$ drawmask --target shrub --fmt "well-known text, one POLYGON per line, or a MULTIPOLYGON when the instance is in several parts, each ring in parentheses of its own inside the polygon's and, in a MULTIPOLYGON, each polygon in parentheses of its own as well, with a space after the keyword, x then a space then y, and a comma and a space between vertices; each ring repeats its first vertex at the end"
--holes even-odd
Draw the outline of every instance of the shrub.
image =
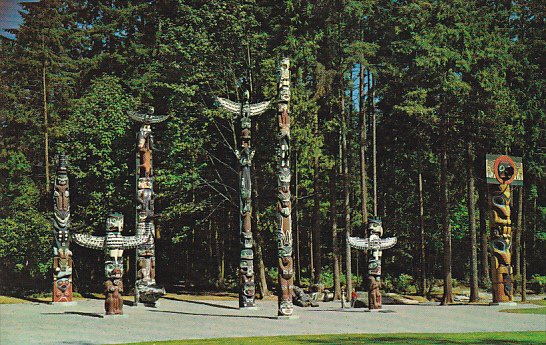
POLYGON ((533 275, 531 280, 527 283, 529 284, 531 289, 535 291, 535 293, 539 294, 544 292, 545 291, 546 283, 546 276, 542 276, 538 274, 534 274, 536 275, 533 275))

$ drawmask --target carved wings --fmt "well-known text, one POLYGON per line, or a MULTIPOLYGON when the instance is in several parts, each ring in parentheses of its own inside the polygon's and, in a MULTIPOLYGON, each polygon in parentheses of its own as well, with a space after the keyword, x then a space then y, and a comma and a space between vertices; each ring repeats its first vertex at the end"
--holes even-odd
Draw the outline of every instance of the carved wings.
POLYGON ((250 116, 256 116, 261 114, 267 110, 271 102, 269 101, 265 101, 260 103, 250 105, 250 116))
POLYGON ((132 111, 131 110, 128 114, 130 118, 138 122, 149 124, 159 123, 165 121, 171 115, 155 115, 151 114, 139 113, 132 111))
POLYGON ((73 233, 72 235, 72 239, 78 244, 85 247, 93 249, 98 249, 102 250, 104 247, 105 237, 101 236, 96 236, 85 234, 73 233))
MULTIPOLYGON (((368 238, 350 237, 350 235, 347 239, 351 247, 352 247, 359 250, 367 250, 371 247, 368 238)), ((380 239, 379 244, 380 249, 383 250, 391 248, 397 243, 397 238, 395 237, 392 237, 388 238, 380 239)))
POLYGON ((235 114, 239 114, 241 110, 241 104, 234 102, 224 98, 218 97, 216 99, 223 108, 230 112, 235 114))
POLYGON ((130 249, 135 248, 142 244, 146 243, 150 238, 151 237, 150 233, 146 233, 145 235, 129 236, 124 236, 123 239, 123 249, 130 249))
MULTIPOLYGON (((228 99, 217 97, 217 101, 222 107, 228 111, 237 115, 241 113, 241 109, 242 105, 239 103, 234 102, 228 99)), ((250 106, 249 112, 250 116, 256 116, 261 114, 266 111, 269 107, 271 102, 269 101, 265 101, 255 104, 248 105, 250 106)))

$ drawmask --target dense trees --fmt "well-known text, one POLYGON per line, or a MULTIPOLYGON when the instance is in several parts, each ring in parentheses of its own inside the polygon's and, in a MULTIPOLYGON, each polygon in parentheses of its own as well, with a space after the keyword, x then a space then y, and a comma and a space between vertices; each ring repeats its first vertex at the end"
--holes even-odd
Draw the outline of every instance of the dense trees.
MULTIPOLYGON (((363 235, 367 217, 382 216, 387 234, 399 236, 399 244, 385 256, 386 279, 397 279, 402 273, 414 276, 420 294, 429 293, 434 278, 444 280, 444 303, 451 303, 452 278, 470 282, 473 299, 477 298, 478 282, 487 288, 487 205, 484 196, 483 165, 485 153, 506 153, 524 157, 526 185, 514 197, 514 258, 518 273, 522 273, 520 243, 527 243, 528 275, 546 272, 542 255, 546 241, 546 177, 544 173, 546 122, 544 99, 544 18, 539 1, 515 1, 509 4, 484 1, 401 1, 372 0, 274 1, 80 1, 48 0, 25 4, 24 24, 16 32, 16 40, 0 40, 0 116, 1 126, 0 169, 2 173, 0 251, 3 289, 18 289, 18 281, 27 281, 25 288, 48 282, 49 276, 51 171, 57 152, 66 151, 69 155, 74 226, 79 231, 102 232, 105 212, 114 208, 125 213, 127 233, 134 225, 133 215, 135 126, 126 117, 128 111, 147 104, 172 117, 155 130, 156 208, 159 212, 157 254, 158 281, 170 285, 233 287, 238 263, 238 198, 234 120, 213 105, 216 95, 238 99, 236 84, 242 75, 251 78, 253 101, 275 98, 276 65, 283 55, 292 58, 292 157, 295 186, 293 209, 296 281, 303 283, 325 283, 339 294, 342 285, 359 288, 365 268, 364 257, 346 249, 345 234, 363 235)), ((275 229, 276 114, 271 110, 253 121, 255 155, 254 208, 257 280, 262 294, 274 288, 276 260, 275 229)), ((95 287, 98 255, 80 248, 74 248, 76 288, 95 287)))

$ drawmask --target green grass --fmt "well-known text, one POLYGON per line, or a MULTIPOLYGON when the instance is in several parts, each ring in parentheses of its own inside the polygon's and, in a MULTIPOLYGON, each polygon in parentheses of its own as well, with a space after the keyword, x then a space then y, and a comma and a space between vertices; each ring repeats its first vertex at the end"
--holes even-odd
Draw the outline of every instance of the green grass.
POLYGON ((540 307, 538 308, 530 308, 510 309, 505 309, 499 311, 501 312, 511 313, 526 314, 533 314, 546 315, 546 307, 540 307))
POLYGON ((275 345, 314 344, 405 344, 424 344, 428 345, 435 344, 515 344, 528 345, 546 344, 546 332, 501 332, 483 333, 440 333, 439 334, 427 333, 387 334, 355 334, 288 336, 264 337, 236 338, 227 338, 203 340, 187 340, 147 342, 124 344, 125 345, 193 345, 197 344, 210 345, 256 345, 260 344, 275 345))

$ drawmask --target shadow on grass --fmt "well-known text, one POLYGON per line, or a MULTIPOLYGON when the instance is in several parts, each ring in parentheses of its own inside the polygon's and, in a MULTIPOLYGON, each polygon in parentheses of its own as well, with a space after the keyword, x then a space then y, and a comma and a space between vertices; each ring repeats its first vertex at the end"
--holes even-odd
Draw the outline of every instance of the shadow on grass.
POLYGON ((252 315, 237 315, 215 314, 196 313, 186 312, 174 311, 160 310, 149 310, 150 312, 167 313, 184 315, 197 316, 217 317, 238 318, 242 318, 263 319, 278 319, 275 317, 266 316, 252 315))
POLYGON ((210 306, 212 307, 224 309, 238 310, 240 308, 218 304, 208 302, 189 300, 183 300, 170 297, 165 297, 165 296, 161 298, 163 299, 172 300, 174 301, 188 303, 202 305, 210 306))
MULTIPOLYGON (((422 344, 426 345, 441 344, 496 344, 506 345, 510 344, 523 345, 533 345, 540 344, 533 340, 518 340, 513 337, 510 339, 499 339, 495 337, 488 338, 487 336, 480 338, 466 337, 462 334, 454 334, 454 336, 461 339, 450 339, 448 335, 440 337, 432 335, 428 336, 424 335, 419 335, 413 336, 409 335, 402 337, 387 336, 369 337, 351 337, 335 339, 317 339, 301 338, 297 339, 298 343, 303 344, 362 344, 366 343, 383 344, 422 344)), ((541 343, 546 344, 546 341, 541 343)))

